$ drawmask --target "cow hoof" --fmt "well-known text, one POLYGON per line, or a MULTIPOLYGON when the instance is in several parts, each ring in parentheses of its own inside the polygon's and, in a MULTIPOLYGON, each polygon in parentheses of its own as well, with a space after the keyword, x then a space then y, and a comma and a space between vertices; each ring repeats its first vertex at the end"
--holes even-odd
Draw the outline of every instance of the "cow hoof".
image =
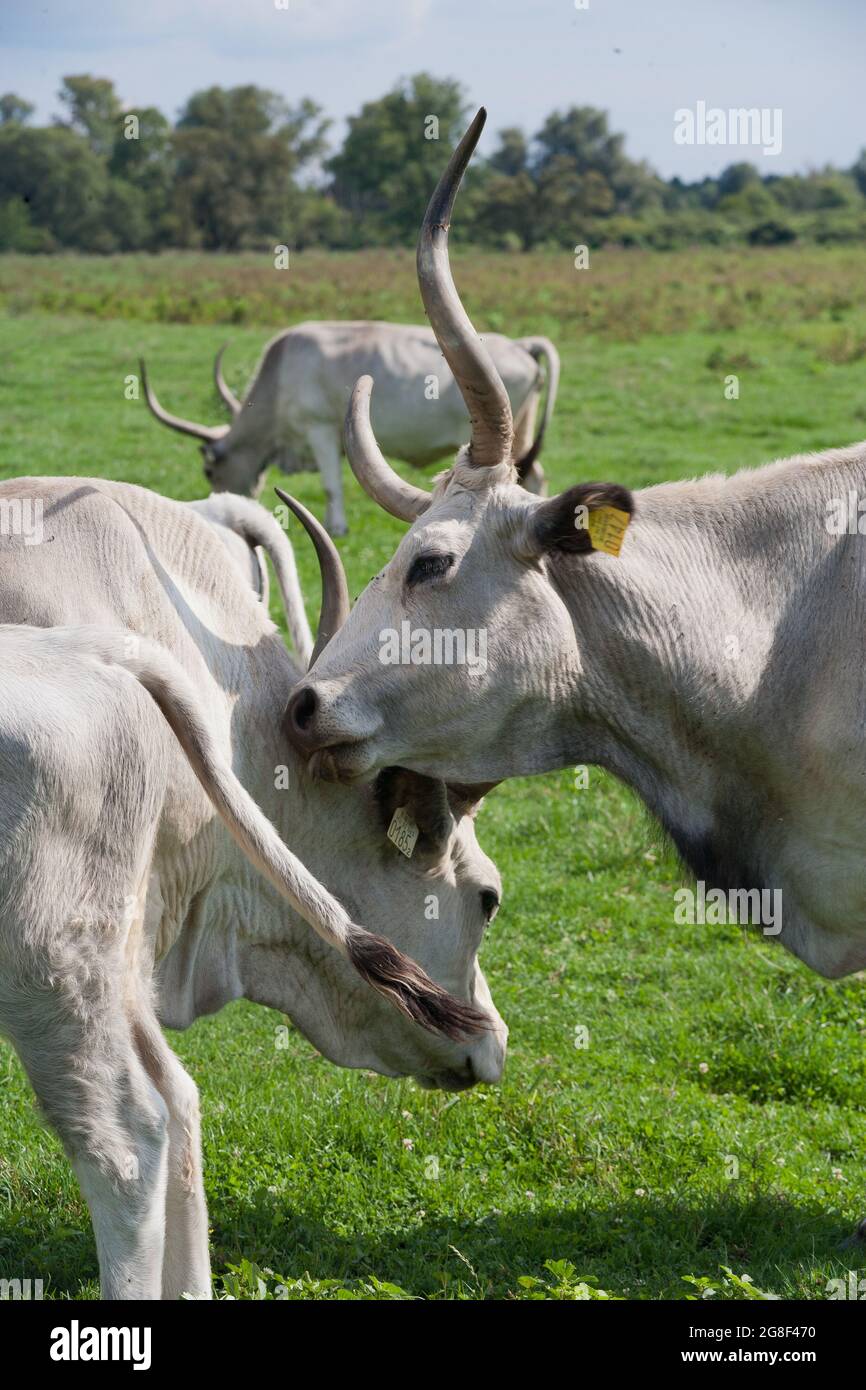
POLYGON ((347 523, 335 523, 327 524, 326 528, 332 537, 342 537, 348 534, 349 530, 347 523))

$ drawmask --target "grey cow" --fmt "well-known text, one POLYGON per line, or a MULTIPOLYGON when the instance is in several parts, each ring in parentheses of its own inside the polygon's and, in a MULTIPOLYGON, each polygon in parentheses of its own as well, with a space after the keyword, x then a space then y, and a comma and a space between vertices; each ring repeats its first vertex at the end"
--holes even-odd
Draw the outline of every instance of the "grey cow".
MULTIPOLYGON (((154 416, 167 426, 201 440, 205 473, 214 490, 258 495, 267 466, 274 461, 286 471, 320 471, 327 496, 326 526, 334 536, 347 532, 341 473, 343 419, 354 382, 365 372, 378 381, 374 417, 381 444, 389 455, 420 467, 452 453, 470 437, 470 419, 456 382, 430 328, 377 322, 307 322, 279 334, 268 343, 241 402, 229 390, 222 375, 220 352, 215 367, 217 386, 233 415, 232 425, 209 427, 172 415, 160 405, 141 363, 146 402, 154 416)), ((514 458, 521 481, 532 492, 542 492, 545 478, 537 460, 556 399, 560 367, 555 346, 543 336, 512 340, 498 333, 483 338, 507 390, 515 419, 514 458), (535 422, 543 387, 542 361, 547 363, 547 389, 543 415, 536 434, 535 422)))
POLYGON ((515 483, 510 446, 512 423, 507 394, 462 308, 448 270, 446 229, 459 182, 484 120, 481 112, 453 156, 428 209, 419 244, 419 278, 424 304, 467 400, 479 403, 472 440, 431 494, 407 487, 381 456, 369 418, 370 381, 358 383, 347 427, 350 461, 361 481, 383 506, 412 524, 393 557, 361 595, 349 620, 290 702, 288 725, 296 746, 322 774, 354 785, 393 761, 429 775, 486 783, 575 764, 599 764, 631 786, 663 824, 703 888, 751 908, 770 894, 781 910, 758 924, 816 971, 834 978, 866 967, 866 661, 866 443, 776 462, 753 471, 656 486, 634 494, 612 483, 581 483, 547 502, 529 498, 515 483), (486 665, 382 664, 381 635, 408 617, 417 630, 484 628, 486 665))

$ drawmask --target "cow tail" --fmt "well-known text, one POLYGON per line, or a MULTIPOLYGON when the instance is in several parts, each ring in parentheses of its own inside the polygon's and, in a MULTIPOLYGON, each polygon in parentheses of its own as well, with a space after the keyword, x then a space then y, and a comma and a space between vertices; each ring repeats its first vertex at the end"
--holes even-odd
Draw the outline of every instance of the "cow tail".
POLYGON ((253 499, 227 494, 214 494, 208 499, 209 515, 241 536, 252 548, 261 547, 270 558, 281 594, 288 628, 296 652, 305 669, 308 665, 313 647, 313 638, 301 591, 294 552, 291 543, 275 518, 266 508, 253 499))
POLYGON ((538 362, 544 359, 547 367, 546 395, 544 408, 536 435, 526 454, 519 460, 515 461, 518 475, 522 480, 540 454, 545 433, 552 416, 558 390, 561 368, 559 355, 555 346, 548 338, 541 336, 532 336, 516 340, 517 344, 525 349, 538 362))

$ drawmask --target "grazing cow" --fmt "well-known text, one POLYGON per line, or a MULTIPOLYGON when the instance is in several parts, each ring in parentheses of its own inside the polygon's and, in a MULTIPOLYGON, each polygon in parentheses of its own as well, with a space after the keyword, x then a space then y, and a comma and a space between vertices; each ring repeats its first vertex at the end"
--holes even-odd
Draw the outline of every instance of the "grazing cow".
POLYGON ((576 764, 599 764, 632 786, 663 825, 699 881, 718 891, 780 894, 781 913, 769 932, 817 972, 832 978, 866 967, 866 866, 862 829, 866 815, 866 551, 855 500, 866 499, 866 442, 733 475, 652 487, 635 495, 611 483, 580 483, 556 498, 538 502, 515 486, 510 446, 512 422, 507 396, 460 303, 447 263, 447 231, 455 194, 484 119, 481 112, 458 148, 429 206, 418 247, 419 282, 427 311, 473 416, 472 441, 431 495, 409 487, 391 471, 376 444, 367 412, 371 382, 358 383, 347 428, 350 461, 371 495, 412 525, 390 562, 362 594, 345 626, 289 701, 286 725, 296 746, 322 775, 357 783, 392 762, 432 775, 480 784, 576 764), (383 664, 383 638, 404 625, 419 632, 483 630, 485 663, 383 664))
MULTIPOLYGON (((500 1077, 507 1037, 475 958, 484 928, 499 902, 499 875, 474 840, 472 793, 393 768, 367 788, 345 789, 310 782, 281 728, 285 684, 301 675, 238 564, 195 510, 132 486, 94 480, 41 478, 0 484, 0 501, 37 497, 44 506, 44 544, 29 546, 5 536, 0 547, 0 711, 0 1028, 14 1043, 49 1120, 64 1142, 93 1216, 104 1297, 208 1296, 210 1279, 196 1088, 164 1040, 158 1021, 179 1028, 241 996, 279 1009, 331 1060, 452 1089, 500 1077), (386 834, 397 810, 418 836, 411 857, 401 854, 386 834), (360 917, 379 922, 388 936, 376 937, 353 924, 360 917), (399 948, 412 951, 438 985, 399 948), (314 868, 303 869, 285 840, 314 868)), ((305 513, 325 567, 319 651, 349 608, 345 578, 325 532, 305 513)))
MULTIPOLYGON (((172 415, 161 407, 140 364, 146 400, 153 415, 165 425, 201 440, 205 474, 214 490, 258 495, 269 462, 278 462, 285 472, 320 471, 327 495, 326 526, 336 536, 348 531, 343 504, 341 469, 343 419, 354 382, 363 372, 375 375, 378 387, 374 414, 381 444, 390 455, 421 467, 455 451, 469 437, 469 421, 457 386, 430 328, 377 322, 309 322, 280 333, 266 347, 242 402, 235 397, 223 381, 220 352, 215 365, 216 384, 233 417, 231 425, 208 427, 172 415)), ((553 344, 541 336, 515 340, 492 333, 484 338, 506 387, 515 416, 514 455, 519 476, 530 491, 541 493, 545 479, 538 458, 555 401, 560 362, 553 344), (543 382, 540 360, 547 362, 548 385, 544 411, 537 435, 533 436, 543 382)))

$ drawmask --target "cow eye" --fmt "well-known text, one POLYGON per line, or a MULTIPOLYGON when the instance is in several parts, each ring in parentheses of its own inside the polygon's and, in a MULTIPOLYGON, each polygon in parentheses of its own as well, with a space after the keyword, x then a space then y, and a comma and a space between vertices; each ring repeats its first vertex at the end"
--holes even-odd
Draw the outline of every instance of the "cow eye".
POLYGON ((454 564, 454 556, 450 554, 421 554, 414 559, 408 571, 406 582, 410 587, 420 583, 444 576, 454 564))
POLYGON ((499 895, 495 890, 487 888, 480 891, 481 904, 486 920, 491 923, 497 912, 500 904, 499 895))

